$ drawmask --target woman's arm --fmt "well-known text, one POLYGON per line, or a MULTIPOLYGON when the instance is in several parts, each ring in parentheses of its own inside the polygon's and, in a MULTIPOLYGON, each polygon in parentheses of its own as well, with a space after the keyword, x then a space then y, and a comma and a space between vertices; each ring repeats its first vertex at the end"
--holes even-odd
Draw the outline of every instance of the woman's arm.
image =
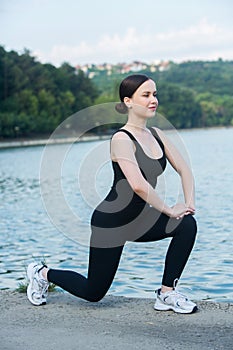
POLYGON ((179 217, 184 215, 187 213, 187 209, 185 205, 180 205, 171 209, 157 194, 153 187, 146 181, 141 172, 135 157, 135 146, 131 139, 127 135, 123 133, 117 133, 112 137, 111 148, 111 156, 113 161, 117 161, 121 169, 129 183, 133 191, 138 195, 145 201, 159 211, 162 212, 171 217, 179 217))
POLYGON ((190 213, 194 214, 195 210, 195 187, 194 178, 191 169, 180 153, 174 145, 165 135, 161 130, 156 128, 156 130, 164 145, 167 158, 172 166, 177 172, 180 175, 181 179, 184 196, 185 204, 189 209, 190 213))

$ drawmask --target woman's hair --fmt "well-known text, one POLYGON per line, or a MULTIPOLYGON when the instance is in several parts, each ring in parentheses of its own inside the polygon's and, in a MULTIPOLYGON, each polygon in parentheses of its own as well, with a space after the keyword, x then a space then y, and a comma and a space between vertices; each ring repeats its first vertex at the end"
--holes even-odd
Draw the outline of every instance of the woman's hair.
POLYGON ((134 74, 125 78, 121 83, 119 89, 119 95, 121 102, 116 104, 115 108, 118 112, 122 114, 126 114, 128 111, 128 109, 124 102, 124 98, 127 97, 131 98, 132 96, 139 87, 141 85, 146 81, 150 79, 147 75, 141 74, 134 74))

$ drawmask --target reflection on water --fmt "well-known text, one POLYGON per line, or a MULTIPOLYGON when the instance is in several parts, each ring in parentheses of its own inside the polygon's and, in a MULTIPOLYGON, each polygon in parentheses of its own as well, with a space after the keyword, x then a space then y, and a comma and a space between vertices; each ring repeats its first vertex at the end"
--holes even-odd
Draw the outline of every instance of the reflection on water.
MULTIPOLYGON (((196 244, 180 282, 180 288, 196 300, 205 299, 220 301, 233 301, 233 261, 232 252, 233 248, 232 229, 233 183, 232 179, 233 169, 232 157, 233 149, 233 128, 220 129, 181 131, 180 134, 189 153, 196 181, 196 200, 198 228, 198 236, 196 244)), ((51 222, 46 212, 41 198, 39 177, 41 160, 44 148, 40 147, 0 150, 0 233, 0 289, 9 288, 16 288, 21 280, 25 278, 25 268, 32 259, 39 260, 45 259, 49 265, 58 268, 71 268, 86 274, 88 259, 88 247, 68 232, 60 232, 51 222)), ((102 141, 94 142, 80 143, 73 146, 66 158, 61 176, 61 184, 65 198, 71 209, 82 218, 82 223, 72 231, 77 232, 77 237, 85 236, 87 243, 89 238, 89 220, 93 208, 104 195, 108 192, 112 179, 110 164, 105 162, 95 176, 95 185, 83 162, 88 153, 98 148, 102 141), (86 178, 80 180, 79 169, 85 173, 86 178)), ((117 295, 144 297, 154 297, 154 291, 160 284, 165 255, 169 240, 153 243, 127 244, 124 250, 118 272, 109 293, 117 295)), ((179 191, 177 179, 169 167, 166 172, 165 188, 165 197, 169 201, 176 197, 179 191)), ((60 152, 62 145, 50 146, 54 148, 54 152, 60 152)), ((61 218, 64 222, 65 227, 69 227, 65 219, 61 218)))

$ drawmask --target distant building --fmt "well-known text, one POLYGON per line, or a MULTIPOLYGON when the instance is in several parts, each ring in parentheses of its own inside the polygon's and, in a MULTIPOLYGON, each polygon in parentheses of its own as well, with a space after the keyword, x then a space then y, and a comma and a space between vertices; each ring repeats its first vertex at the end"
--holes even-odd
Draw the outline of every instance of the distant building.
POLYGON ((81 70, 91 79, 100 72, 105 72, 108 76, 114 73, 123 74, 127 74, 131 72, 139 72, 144 70, 148 70, 151 72, 168 70, 170 66, 170 62, 168 61, 156 61, 152 63, 148 64, 144 62, 138 61, 134 61, 130 63, 124 63, 126 62, 115 64, 106 63, 100 64, 93 64, 77 65, 76 68, 77 70, 81 70))

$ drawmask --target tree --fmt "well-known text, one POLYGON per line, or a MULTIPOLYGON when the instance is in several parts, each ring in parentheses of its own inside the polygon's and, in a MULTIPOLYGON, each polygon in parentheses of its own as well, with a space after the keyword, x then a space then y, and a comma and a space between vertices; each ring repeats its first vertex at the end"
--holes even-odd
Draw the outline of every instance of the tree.
POLYGON ((158 91, 159 106, 158 111, 162 114, 177 128, 189 128, 196 127, 200 126, 201 122, 201 108, 199 103, 195 99, 194 93, 190 90, 179 88, 177 85, 168 83, 158 83, 158 91))
POLYGON ((42 64, 37 62, 27 49, 20 55, 14 51, 6 52, 3 47, 0 47, 0 112, 1 137, 26 136, 31 136, 44 133, 50 133, 66 118, 70 115, 94 103, 95 98, 98 96, 98 91, 90 79, 86 77, 82 71, 78 71, 65 62, 59 69, 50 64, 42 64), (14 130, 18 130, 16 134, 14 130))

